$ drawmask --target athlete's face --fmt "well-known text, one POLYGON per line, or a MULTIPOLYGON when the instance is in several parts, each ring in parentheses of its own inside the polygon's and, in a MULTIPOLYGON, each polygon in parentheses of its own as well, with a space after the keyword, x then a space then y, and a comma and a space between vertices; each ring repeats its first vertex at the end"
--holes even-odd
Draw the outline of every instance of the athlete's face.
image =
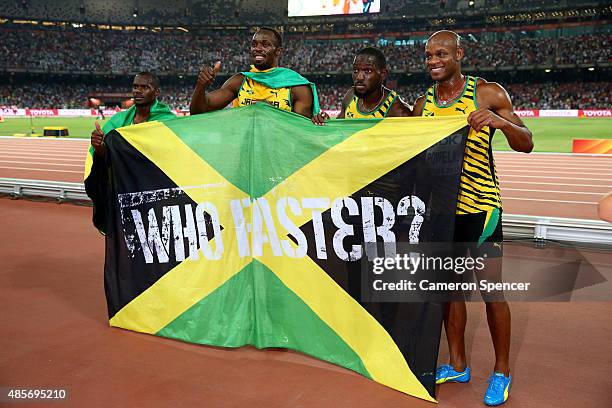
POLYGON ((381 68, 377 66, 375 58, 369 55, 362 54, 356 56, 353 65, 353 72, 352 77, 354 85, 354 92, 357 97, 362 98, 366 97, 378 89, 380 89, 387 75, 387 71, 386 68, 381 68))
POLYGON ((133 81, 132 90, 134 101, 135 106, 146 106, 152 104, 159 94, 159 89, 154 86, 152 78, 148 76, 136 76, 133 81))
POLYGON ((250 49, 251 55, 251 62, 258 70, 263 70, 278 66, 278 60, 281 54, 282 48, 277 46, 277 41, 273 33, 266 30, 261 30, 255 34, 252 40, 250 49))
POLYGON ((463 49, 458 47, 455 39, 443 37, 433 37, 426 43, 425 60, 426 67, 430 74, 431 78, 435 81, 443 81, 451 78, 454 74, 460 70, 460 64, 464 54, 463 49))

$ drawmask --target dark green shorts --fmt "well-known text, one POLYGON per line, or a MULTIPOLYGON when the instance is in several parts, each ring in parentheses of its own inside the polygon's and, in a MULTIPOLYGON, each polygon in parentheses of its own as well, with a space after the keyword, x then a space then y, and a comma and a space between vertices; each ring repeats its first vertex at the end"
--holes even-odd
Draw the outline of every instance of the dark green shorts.
POLYGON ((455 219, 454 242, 456 246, 456 256, 464 256, 469 250, 471 257, 481 257, 486 255, 488 257, 502 257, 503 251, 502 211, 495 209, 489 218, 488 225, 484 225, 487 220, 487 212, 483 212, 474 214, 456 215, 455 219))

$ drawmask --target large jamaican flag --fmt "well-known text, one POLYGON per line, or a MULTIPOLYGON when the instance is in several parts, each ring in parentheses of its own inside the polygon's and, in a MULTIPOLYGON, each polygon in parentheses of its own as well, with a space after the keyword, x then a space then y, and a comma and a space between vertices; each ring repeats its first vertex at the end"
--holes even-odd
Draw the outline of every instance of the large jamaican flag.
POLYGON ((413 396, 434 401, 434 376, 442 319, 441 303, 364 302, 360 294, 360 264, 368 251, 364 243, 451 241, 463 146, 467 130, 466 117, 331 121, 319 128, 303 117, 260 105, 120 128, 108 134, 106 161, 97 158, 85 183, 99 214, 95 225, 106 233, 105 285, 110 325, 194 343, 228 347, 287 347, 351 369, 373 380, 413 396))

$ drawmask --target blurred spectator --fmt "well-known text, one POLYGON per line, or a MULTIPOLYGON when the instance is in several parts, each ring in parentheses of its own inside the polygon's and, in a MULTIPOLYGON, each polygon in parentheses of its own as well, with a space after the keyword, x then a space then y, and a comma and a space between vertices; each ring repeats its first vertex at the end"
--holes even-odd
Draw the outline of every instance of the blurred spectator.
MULTIPOLYGON (((50 1, 46 0, 0 1, 0 14, 4 17, 44 19, 66 21, 84 21, 108 23, 193 25, 214 24, 222 24, 235 25, 267 22, 281 23, 287 21, 287 1, 271 0, 226 0, 220 1, 198 0, 174 0, 171 5, 165 0, 147 0, 133 1, 107 0, 100 2, 77 0, 50 1), (138 12, 134 16, 134 7, 138 12)), ((471 13, 482 14, 487 12, 510 13, 522 10, 527 11, 592 7, 606 2, 591 0, 504 0, 475 0, 471 13)), ((465 12, 468 7, 468 1, 452 0, 382 0, 380 18, 391 18, 403 15, 418 15, 435 16, 445 13, 465 12)))
MULTIPOLYGON (((29 71, 57 72, 62 71, 128 74, 149 70, 161 74, 197 74, 202 64, 222 60, 222 72, 231 73, 248 69, 250 35, 244 31, 234 34, 213 31, 200 35, 189 33, 169 33, 96 31, 44 29, 16 29, 0 28, 0 69, 17 69, 29 71)), ((556 38, 529 38, 519 33, 506 33, 497 40, 487 40, 485 35, 479 41, 473 34, 466 41, 466 54, 464 66, 483 67, 612 63, 612 34, 581 35, 556 38)), ((281 58, 281 64, 302 73, 325 73, 350 72, 353 57, 358 50, 373 43, 367 40, 315 40, 293 35, 286 37, 285 53, 281 58)), ((403 72, 423 69, 423 43, 418 41, 408 45, 385 44, 380 46, 387 58, 391 72, 403 72)))
MULTIPOLYGON (((517 110, 526 109, 610 109, 612 105, 612 82, 581 82, 559 83, 550 82, 535 84, 511 84, 506 87, 517 110)), ((0 85, 0 107, 61 108, 85 108, 89 94, 104 92, 123 92, 130 93, 130 89, 107 85, 61 84, 28 83, 20 85, 0 85)), ((193 85, 164 85, 162 79, 162 95, 159 99, 176 109, 188 110, 193 85)), ((317 85, 321 108, 332 110, 340 109, 341 101, 349 85, 317 85)), ((411 104, 428 88, 428 83, 401 86, 396 89, 405 101, 411 104)))

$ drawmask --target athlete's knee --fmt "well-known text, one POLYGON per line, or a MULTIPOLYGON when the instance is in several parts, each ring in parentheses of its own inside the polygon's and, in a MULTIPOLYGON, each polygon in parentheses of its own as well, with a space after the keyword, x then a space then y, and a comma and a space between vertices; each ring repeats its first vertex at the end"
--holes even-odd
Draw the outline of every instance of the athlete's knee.
POLYGON ((493 301, 485 301, 487 312, 488 313, 500 314, 501 313, 510 313, 510 310, 508 302, 504 300, 497 300, 493 301))

